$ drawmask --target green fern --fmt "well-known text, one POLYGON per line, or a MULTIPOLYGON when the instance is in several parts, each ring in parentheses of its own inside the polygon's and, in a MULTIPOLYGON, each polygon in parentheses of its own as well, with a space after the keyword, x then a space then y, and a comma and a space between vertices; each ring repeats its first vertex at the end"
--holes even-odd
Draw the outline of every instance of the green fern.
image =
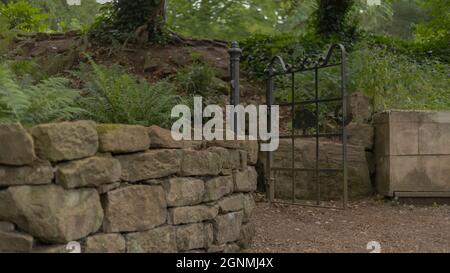
POLYGON ((14 77, 11 71, 5 64, 1 64, 0 67, 0 121, 15 121, 19 120, 21 116, 28 108, 30 104, 29 98, 23 91, 19 85, 15 82, 14 77))
POLYGON ((61 120, 70 120, 82 114, 86 114, 87 111, 78 107, 77 101, 80 97, 79 91, 74 89, 68 88, 68 80, 63 78, 51 78, 44 80, 36 85, 26 86, 22 86, 17 83, 13 74, 6 64, 0 64, 0 122, 13 122, 18 121, 28 125, 50 122, 61 120))
POLYGON ((85 88, 87 95, 83 98, 82 103, 83 107, 91 113, 88 117, 102 123, 112 123, 137 124, 146 126, 151 125, 159 125, 165 127, 169 126, 171 119, 170 115, 173 107, 183 101, 176 93, 174 86, 167 81, 163 81, 153 84, 138 79, 125 72, 122 67, 116 66, 108 67, 96 64, 91 60, 89 65, 81 65, 81 70, 75 74, 85 83, 85 88))

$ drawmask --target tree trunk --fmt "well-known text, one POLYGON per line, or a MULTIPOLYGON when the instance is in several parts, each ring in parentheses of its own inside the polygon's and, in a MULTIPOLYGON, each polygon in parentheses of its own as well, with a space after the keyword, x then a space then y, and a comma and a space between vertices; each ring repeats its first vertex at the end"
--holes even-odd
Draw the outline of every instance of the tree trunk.
POLYGON ((140 28, 145 27, 149 33, 149 35, 157 35, 161 33, 165 24, 166 0, 117 0, 114 2, 115 12, 115 24, 118 29, 133 32, 131 31, 136 31, 140 28))
POLYGON ((346 30, 346 22, 347 16, 352 7, 354 0, 318 0, 319 7, 316 13, 316 29, 318 34, 325 36, 331 36, 337 34, 343 34, 346 30))

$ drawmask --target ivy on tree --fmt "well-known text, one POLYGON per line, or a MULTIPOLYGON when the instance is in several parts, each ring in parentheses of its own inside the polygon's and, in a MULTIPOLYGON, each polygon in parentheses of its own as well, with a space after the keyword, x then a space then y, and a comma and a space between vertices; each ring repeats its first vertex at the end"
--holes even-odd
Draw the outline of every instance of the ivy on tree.
POLYGON ((107 8, 94 30, 94 37, 100 38, 100 40, 116 40, 121 41, 133 39, 139 42, 158 41, 163 40, 165 26, 166 0, 114 0, 107 8))
POLYGON ((317 34, 327 37, 338 35, 348 35, 349 32, 354 32, 355 25, 348 24, 348 15, 352 8, 355 3, 354 0, 318 0, 318 8, 315 15, 316 19, 315 25, 317 34))

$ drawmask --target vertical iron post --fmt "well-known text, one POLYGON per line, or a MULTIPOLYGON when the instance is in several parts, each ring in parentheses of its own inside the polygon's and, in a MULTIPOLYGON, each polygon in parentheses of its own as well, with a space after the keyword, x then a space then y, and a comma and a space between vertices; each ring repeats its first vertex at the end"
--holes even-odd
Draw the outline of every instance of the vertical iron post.
POLYGON ((320 182, 321 184, 320 177, 320 136, 320 125, 319 121, 320 111, 319 101, 320 97, 319 88, 319 70, 316 65, 314 70, 315 72, 315 111, 316 119, 315 123, 316 126, 315 131, 316 151, 315 174, 316 183, 317 191, 316 202, 317 206, 320 206, 321 202, 321 193, 320 182))
MULTIPOLYGON (((240 103, 240 58, 242 55, 242 51, 239 46, 238 42, 233 42, 228 52, 230 56, 230 78, 231 80, 230 85, 231 91, 230 100, 230 104, 237 107, 240 103)), ((238 135, 238 118, 235 112, 233 117, 234 123, 234 132, 238 135)))
MULTIPOLYGON (((266 72, 267 77, 266 96, 266 101, 268 112, 267 116, 268 132, 272 134, 272 125, 271 121, 272 115, 272 107, 274 103, 273 93, 274 91, 274 84, 273 75, 274 73, 273 64, 270 64, 266 72)), ((272 170, 273 152, 268 150, 266 161, 266 190, 268 199, 271 204, 274 200, 275 194, 275 183, 274 178, 272 175, 272 170)))
POLYGON ((346 209, 348 204, 348 156, 347 147, 348 143, 347 121, 347 103, 348 105, 347 98, 348 100, 347 93, 347 61, 346 50, 343 45, 339 45, 340 49, 341 59, 341 86, 342 108, 342 116, 343 114, 342 123, 342 154, 344 183, 343 188, 343 208, 346 209))

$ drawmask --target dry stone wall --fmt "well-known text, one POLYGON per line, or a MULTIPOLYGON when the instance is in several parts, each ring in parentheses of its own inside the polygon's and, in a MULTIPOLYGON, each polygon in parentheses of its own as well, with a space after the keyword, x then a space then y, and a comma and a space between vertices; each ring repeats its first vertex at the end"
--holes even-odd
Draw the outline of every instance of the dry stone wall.
POLYGON ((83 252, 108 252, 113 253, 134 252, 234 252, 248 246, 255 232, 251 217, 255 204, 252 194, 256 189, 257 174, 254 166, 258 159, 258 143, 249 141, 235 142, 222 141, 208 142, 199 141, 177 142, 171 138, 170 132, 156 126, 104 125, 88 121, 79 121, 39 125, 26 131, 20 124, 0 124, 0 252, 67 252, 67 243, 75 241, 80 243, 83 252))

